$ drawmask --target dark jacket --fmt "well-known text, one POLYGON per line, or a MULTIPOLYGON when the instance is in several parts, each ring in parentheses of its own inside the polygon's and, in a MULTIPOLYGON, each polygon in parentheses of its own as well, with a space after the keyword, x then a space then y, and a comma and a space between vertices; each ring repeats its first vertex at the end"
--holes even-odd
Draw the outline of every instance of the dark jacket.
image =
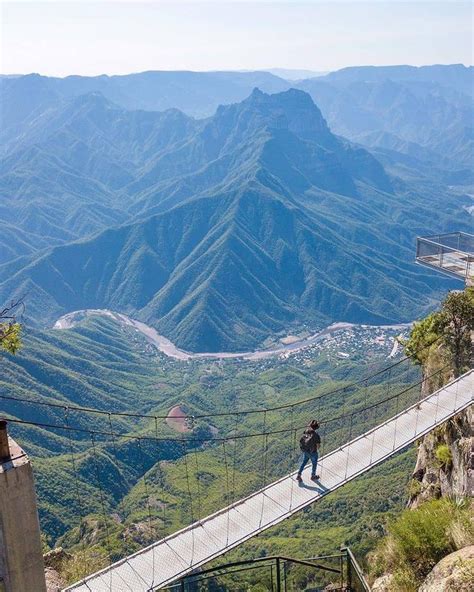
POLYGON ((308 427, 304 432, 302 437, 300 441, 300 446, 302 451, 310 453, 314 453, 318 451, 318 447, 321 443, 321 439, 318 433, 312 428, 308 427))

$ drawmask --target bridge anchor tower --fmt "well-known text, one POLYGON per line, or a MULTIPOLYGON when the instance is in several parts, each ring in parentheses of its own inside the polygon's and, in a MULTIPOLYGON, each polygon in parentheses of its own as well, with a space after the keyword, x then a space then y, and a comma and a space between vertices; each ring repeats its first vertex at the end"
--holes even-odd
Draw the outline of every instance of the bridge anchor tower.
POLYGON ((14 440, 8 436, 6 420, 0 420, 0 592, 46 592, 43 558, 33 472, 28 456, 14 440))

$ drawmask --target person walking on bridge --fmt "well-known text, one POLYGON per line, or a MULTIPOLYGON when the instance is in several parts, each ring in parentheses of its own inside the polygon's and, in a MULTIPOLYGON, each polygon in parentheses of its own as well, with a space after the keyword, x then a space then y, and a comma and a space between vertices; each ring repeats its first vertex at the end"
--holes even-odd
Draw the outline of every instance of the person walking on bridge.
POLYGON ((318 451, 321 444, 321 439, 317 431, 319 427, 319 423, 315 420, 312 420, 300 439, 300 448, 303 453, 303 460, 297 475, 296 480, 301 483, 302 479, 302 472, 310 459, 312 463, 311 481, 316 481, 320 478, 316 473, 318 461, 318 451))

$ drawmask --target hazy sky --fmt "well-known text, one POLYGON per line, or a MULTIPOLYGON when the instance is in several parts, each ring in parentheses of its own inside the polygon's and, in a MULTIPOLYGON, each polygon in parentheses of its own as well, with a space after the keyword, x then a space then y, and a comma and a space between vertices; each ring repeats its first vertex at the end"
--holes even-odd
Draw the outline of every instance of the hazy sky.
POLYGON ((164 69, 212 70, 221 69, 262 69, 275 67, 329 70, 351 65, 459 63, 472 64, 472 3, 451 0, 410 2, 373 0, 369 2, 326 0, 280 2, 255 1, 213 2, 113 1, 107 0, 74 2, 69 0, 40 2, 14 1, 1 3, 1 73, 18 73, 37 72, 50 75, 120 73, 164 69))

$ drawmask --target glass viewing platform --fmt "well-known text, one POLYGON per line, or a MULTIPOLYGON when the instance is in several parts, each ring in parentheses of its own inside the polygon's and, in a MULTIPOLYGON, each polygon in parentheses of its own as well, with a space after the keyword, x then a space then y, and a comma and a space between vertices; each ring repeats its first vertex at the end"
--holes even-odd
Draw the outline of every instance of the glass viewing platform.
POLYGON ((456 232, 454 233, 442 234, 424 237, 418 237, 417 242, 416 261, 418 263, 443 272, 449 275, 470 283, 474 280, 474 235, 462 232, 456 232))

